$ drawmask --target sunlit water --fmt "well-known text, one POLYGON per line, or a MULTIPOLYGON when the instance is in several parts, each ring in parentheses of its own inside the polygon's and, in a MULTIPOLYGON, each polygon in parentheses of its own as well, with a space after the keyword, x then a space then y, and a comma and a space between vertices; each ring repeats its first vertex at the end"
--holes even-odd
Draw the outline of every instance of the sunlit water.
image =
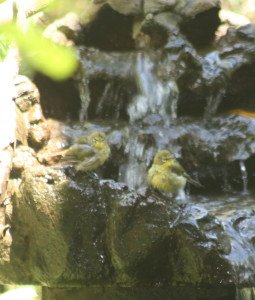
POLYGON ((203 66, 203 70, 204 76, 206 79, 206 83, 207 81, 210 86, 213 86, 213 90, 208 89, 207 104, 204 113, 204 115, 206 119, 210 118, 215 115, 219 106, 224 95, 225 89, 225 80, 224 75, 225 73, 223 69, 223 63, 221 59, 219 58, 219 54, 217 50, 206 55, 204 59, 203 66))
POLYGON ((144 143, 139 141, 139 138, 136 132, 132 132, 133 134, 128 140, 125 150, 128 156, 128 160, 127 164, 120 169, 119 180, 126 183, 132 189, 137 189, 146 186, 146 179, 145 175, 147 171, 149 165, 153 157, 154 151, 154 147, 147 147, 144 143))
MULTIPOLYGON (((157 150, 166 148, 172 150, 176 155, 180 149, 172 149, 176 146, 173 141, 178 139, 181 131, 188 132, 187 127, 190 126, 189 135, 199 129, 199 137, 214 150, 215 162, 219 153, 219 147, 228 132, 223 132, 224 128, 216 132, 201 128, 201 124, 185 125, 177 125, 177 111, 179 91, 176 81, 172 78, 162 80, 157 71, 157 64, 148 53, 139 53, 135 56, 132 76, 136 84, 137 92, 128 102, 126 111, 129 121, 123 147, 125 162, 119 166, 118 181, 123 182, 131 189, 139 190, 139 188, 147 186, 146 179, 147 171, 157 150), (144 140, 141 136, 145 136, 144 140)), ((253 239, 252 239, 255 226, 253 219, 253 214, 255 210, 255 195, 248 190, 248 177, 245 162, 240 160, 239 164, 242 189, 239 193, 231 193, 232 188, 227 168, 222 165, 222 177, 223 188, 219 194, 194 195, 186 193, 187 202, 197 207, 195 218, 208 214, 217 217, 226 235, 225 241, 218 241, 224 244, 225 251, 222 255, 231 263, 237 282, 250 282, 255 273, 255 263, 253 239)), ((207 102, 204 112, 204 118, 209 121, 215 116, 225 94, 225 85, 228 67, 237 62, 230 60, 223 60, 219 57, 219 53, 215 51, 203 57, 203 77, 208 85, 207 102)), ((110 97, 113 103, 119 105, 121 99, 119 91, 108 81, 97 104, 95 115, 100 118, 103 114, 106 102, 110 97)), ((90 98, 88 81, 84 79, 80 87, 81 99, 81 106, 80 121, 86 119, 90 98)), ((247 300, 254 299, 254 289, 238 289, 236 300, 247 300)), ((120 110, 117 106, 112 108, 116 113, 114 120, 119 122, 120 110)), ((240 157, 235 159, 245 159, 240 157)), ((215 235, 214 239, 219 238, 215 235)))
MULTIPOLYGON (((163 126, 168 126, 171 122, 177 118, 177 106, 179 94, 178 86, 174 80, 163 81, 156 75, 156 64, 150 58, 148 54, 144 53, 138 53, 135 68, 135 77, 138 88, 138 94, 134 96, 133 100, 128 107, 128 113, 131 123, 139 121, 151 114, 157 115, 161 118, 165 125, 163 126)), ((146 146, 144 142, 139 140, 139 132, 135 126, 130 126, 129 133, 129 138, 125 150, 128 156, 128 162, 124 169, 121 172, 119 179, 124 181, 131 189, 136 189, 146 185, 146 176, 147 170, 155 152, 155 146, 146 146)))
POLYGON ((175 81, 170 79, 165 82, 159 79, 156 75, 155 68, 155 64, 150 58, 147 54, 139 53, 137 59, 135 70, 135 76, 137 84, 139 90, 139 94, 135 96, 128 108, 128 113, 131 122, 141 119, 151 113, 157 113, 167 122, 172 119, 176 119, 177 115, 177 104, 179 93, 178 87, 175 81))
POLYGON ((241 175, 243 186, 243 194, 247 194, 248 192, 248 187, 247 189, 248 183, 248 174, 246 169, 245 162, 243 161, 241 161, 239 162, 240 166, 241 175))

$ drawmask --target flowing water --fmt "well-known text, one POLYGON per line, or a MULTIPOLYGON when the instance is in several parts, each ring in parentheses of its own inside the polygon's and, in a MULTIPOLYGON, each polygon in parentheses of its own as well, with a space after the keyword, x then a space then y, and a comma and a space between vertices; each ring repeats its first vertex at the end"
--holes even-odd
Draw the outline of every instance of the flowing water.
POLYGON ((223 67, 223 63, 219 56, 218 51, 214 51, 206 55, 204 59, 203 66, 204 77, 206 81, 209 86, 213 86, 212 90, 208 93, 207 100, 207 104, 205 108, 204 115, 205 119, 209 119, 215 115, 219 106, 224 95, 225 89, 225 73, 223 67))
MULTIPOLYGON (((191 169, 195 167, 199 168, 199 156, 204 157, 204 164, 199 170, 194 170, 192 177, 198 174, 198 180, 201 173, 220 183, 220 189, 216 184, 213 190, 221 192, 217 194, 201 190, 194 195, 192 189, 187 198, 190 204, 198 206, 200 212, 207 211, 218 220, 227 236, 219 237, 224 258, 232 264, 234 274, 237 283, 250 282, 254 280, 255 268, 253 225, 253 216, 255 209, 254 195, 248 190, 248 173, 245 161, 247 157, 245 151, 239 151, 246 143, 246 138, 235 125, 243 121, 238 119, 234 125, 233 119, 215 118, 220 104, 225 94, 225 87, 227 75, 226 70, 232 64, 236 64, 230 58, 224 60, 220 58, 219 53, 215 51, 202 58, 202 73, 208 89, 203 116, 198 120, 187 120, 183 118, 178 118, 177 110, 180 93, 176 78, 171 76, 163 77, 159 69, 159 62, 147 52, 138 52, 125 58, 131 60, 125 62, 131 66, 122 78, 118 78, 118 84, 113 83, 117 76, 114 69, 119 67, 114 65, 113 76, 105 84, 96 105, 95 118, 103 119, 110 98, 110 103, 115 103, 112 107, 112 124, 102 130, 110 132, 109 127, 113 127, 123 139, 119 144, 118 149, 122 149, 123 162, 119 164, 117 180, 126 183, 130 189, 138 190, 147 186, 146 175, 154 156, 158 149, 170 149, 179 160, 186 155, 191 163, 191 169), (129 94, 128 103, 123 95, 121 81, 129 73, 129 79, 135 86, 135 92, 129 94), (239 168, 235 174, 226 165, 225 161, 230 162, 236 161, 239 168), (233 187, 234 180, 241 181, 242 188, 238 193, 233 187), (122 119, 123 114, 119 111, 125 107, 128 121, 122 119), (208 165, 213 162, 217 166, 215 170, 208 165), (231 143, 235 145, 234 150, 228 139, 229 135, 231 143), (239 157, 236 153, 245 153, 239 157), (218 123, 216 128, 213 122, 218 123)), ((87 117, 90 104, 92 100, 89 88, 89 81, 84 74, 80 84, 81 104, 80 120, 84 121, 87 117)), ((254 299, 254 289, 237 289, 237 300, 247 300, 254 299)), ((251 121, 248 128, 252 134, 254 128, 251 121)), ((167 74, 172 74, 170 66, 167 74)), ((102 70, 101 66, 97 68, 102 70)))
POLYGON ((81 107, 79 116, 80 122, 85 122, 83 121, 87 120, 87 113, 90 102, 90 98, 89 83, 88 79, 84 76, 83 80, 78 84, 79 91, 80 93, 81 103, 81 107))
POLYGON ((169 79, 168 81, 164 82, 158 78, 155 73, 155 64, 150 58, 147 54, 138 53, 137 58, 135 69, 135 76, 139 91, 139 94, 135 96, 132 102, 128 108, 128 113, 131 122, 133 122, 141 119, 152 113, 155 114, 159 114, 163 118, 166 123, 177 118, 177 103, 179 94, 178 87, 174 80, 169 79))
POLYGON ((246 169, 245 162, 241 160, 239 163, 240 165, 241 176, 243 185, 243 190, 242 192, 244 195, 248 193, 248 174, 246 169))
MULTIPOLYGON (((139 124, 139 122, 147 116, 152 114, 160 117, 164 124, 164 126, 169 126, 169 124, 177 118, 177 104, 179 92, 178 87, 174 80, 169 79, 167 82, 163 82, 155 75, 155 64, 147 54, 139 53, 138 52, 135 69, 135 76, 138 88, 138 94, 135 95, 131 103, 128 107, 128 113, 131 123, 139 124)), ((151 161, 155 152, 155 146, 151 145, 147 146, 146 141, 142 141, 138 138, 142 130, 137 130, 137 126, 130 126, 129 137, 125 150, 128 156, 128 162, 122 176, 119 179, 124 181, 130 188, 137 189, 146 185, 145 175, 151 161)))

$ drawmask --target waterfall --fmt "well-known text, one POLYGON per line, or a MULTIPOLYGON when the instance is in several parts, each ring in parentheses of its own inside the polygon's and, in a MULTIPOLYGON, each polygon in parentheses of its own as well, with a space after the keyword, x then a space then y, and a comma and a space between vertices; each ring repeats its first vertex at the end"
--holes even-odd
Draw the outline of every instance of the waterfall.
POLYGON ((242 193, 245 194, 249 193, 248 192, 247 186, 248 184, 248 176, 245 164, 246 163, 242 160, 239 161, 239 162, 241 174, 242 181, 243 185, 243 189, 242 193))
POLYGON ((206 119, 210 118, 215 115, 219 106, 224 95, 225 89, 225 74, 223 66, 224 64, 220 59, 218 51, 214 51, 205 56, 203 64, 203 76, 208 84, 213 87, 211 91, 208 89, 207 104, 205 108, 204 115, 206 119))
POLYGON ((130 135, 125 150, 128 156, 128 161, 126 165, 123 170, 120 170, 119 179, 120 181, 124 181, 131 189, 137 189, 141 187, 146 185, 146 172, 153 157, 154 151, 154 146, 148 146, 143 142, 139 140, 139 133, 133 130, 128 134, 130 135))
POLYGON ((156 150, 154 137, 160 133, 154 134, 151 142, 150 140, 151 134, 145 132, 138 127, 139 121, 149 115, 156 115, 164 121, 165 126, 169 125, 169 123, 177 118, 177 104, 179 93, 178 87, 175 81, 170 79, 166 81, 161 80, 157 74, 157 65, 153 60, 148 53, 138 53, 136 61, 135 73, 135 77, 138 89, 138 94, 133 97, 133 101, 129 105, 127 110, 130 120, 134 124, 130 127, 129 134, 129 138, 125 150, 128 157, 128 163, 121 169, 118 180, 126 182, 129 187, 133 189, 137 189, 146 185, 146 174, 156 150))
POLYGON ((170 80, 166 82, 163 81, 158 78, 155 73, 156 64, 151 60, 148 54, 139 53, 137 57, 136 67, 135 72, 136 79, 139 91, 139 94, 135 96, 132 102, 128 108, 128 112, 131 122, 141 119, 150 113, 157 114, 161 115, 163 119, 167 122, 169 118, 172 119, 176 119, 177 115, 177 104, 179 93, 178 86, 174 80, 170 80))
POLYGON ((81 123, 87 119, 87 112, 90 101, 89 81, 86 77, 87 76, 83 76, 81 81, 79 81, 78 87, 79 89, 81 101, 81 107, 79 117, 81 123))
POLYGON ((229 181, 229 176, 228 171, 226 167, 224 167, 222 171, 223 183, 223 184, 222 188, 224 192, 230 192, 231 190, 231 185, 229 181))
MULTIPOLYGON (((99 102, 96 109, 96 116, 100 116, 102 113, 104 108, 103 105, 107 98, 111 88, 111 82, 108 82, 105 87, 103 93, 99 102)), ((117 94, 116 92, 115 94, 117 94)))

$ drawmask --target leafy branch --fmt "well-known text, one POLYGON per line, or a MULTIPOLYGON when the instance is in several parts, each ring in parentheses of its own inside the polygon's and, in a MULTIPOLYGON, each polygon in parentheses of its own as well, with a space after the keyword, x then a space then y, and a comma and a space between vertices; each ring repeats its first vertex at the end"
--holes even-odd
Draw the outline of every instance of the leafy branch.
MULTIPOLYGON (((29 65, 34 69, 56 80, 63 80, 71 76, 76 69, 78 64, 75 49, 61 45, 55 43, 49 39, 43 36, 43 29, 35 25, 31 22, 26 22, 25 28, 18 26, 16 21, 11 21, 0 24, 0 60, 4 60, 8 52, 9 47, 13 43, 18 47, 21 55, 28 65, 29 65)), ((8 1, 9 0, 0 0, 0 3, 8 1)))

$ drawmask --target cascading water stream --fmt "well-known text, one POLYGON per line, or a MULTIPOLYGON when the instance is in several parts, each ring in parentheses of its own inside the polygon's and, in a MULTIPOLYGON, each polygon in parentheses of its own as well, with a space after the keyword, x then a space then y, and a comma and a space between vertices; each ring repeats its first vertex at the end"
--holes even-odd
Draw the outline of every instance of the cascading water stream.
POLYGON ((139 94, 135 96, 132 102, 128 108, 128 114, 132 123, 143 118, 149 114, 159 114, 163 118, 165 122, 169 122, 169 120, 173 120, 177 118, 177 104, 179 93, 178 87, 175 81, 170 79, 169 81, 165 82, 161 80, 156 75, 155 68, 156 64, 151 60, 148 54, 142 53, 138 53, 135 71, 135 76, 139 91, 139 94))
POLYGON ((79 117, 80 122, 84 122, 87 118, 87 113, 90 102, 90 97, 89 84, 89 80, 85 77, 83 77, 81 81, 78 85, 79 91, 80 92, 81 106, 79 117))
POLYGON ((241 160, 239 163, 240 167, 242 181, 243 185, 243 189, 242 192, 244 195, 248 193, 248 187, 247 189, 248 183, 248 176, 245 164, 245 162, 241 160))
POLYGON ((154 147, 150 146, 148 148, 143 142, 139 141, 138 133, 133 131, 126 146, 125 151, 128 155, 128 160, 127 164, 124 168, 123 172, 124 173, 120 172, 119 177, 120 181, 126 182, 128 186, 132 189, 137 189, 141 187, 146 185, 146 171, 153 156, 154 152, 154 147))
POLYGON ((204 60, 203 67, 204 78, 206 78, 206 82, 210 84, 210 86, 213 86, 213 90, 208 92, 207 100, 207 104, 205 108, 204 115, 205 119, 208 119, 215 115, 219 106, 224 95, 225 89, 224 78, 225 80, 225 74, 222 67, 222 62, 219 57, 219 52, 215 51, 205 56, 204 60), (211 83, 213 82, 214 84, 211 83))
POLYGON ((130 129, 128 142, 126 146, 126 152, 128 156, 128 162, 124 173, 120 178, 125 181, 130 188, 136 189, 146 184, 146 173, 156 149, 152 146, 147 146, 143 141, 139 141, 139 130, 137 130, 137 122, 150 114, 155 114, 161 117, 166 127, 171 121, 177 119, 177 104, 179 93, 177 85, 175 81, 171 80, 164 82, 157 77, 155 70, 156 65, 150 58, 148 54, 144 53, 138 53, 135 71, 135 76, 138 88, 138 95, 135 96, 128 108, 128 113, 132 126, 130 129))
MULTIPOLYGON (((191 177, 202 181, 205 177, 205 189, 195 190, 192 186, 188 200, 190 206, 197 205, 207 210, 210 217, 216 217, 222 227, 215 227, 215 234, 209 237, 209 242, 216 243, 221 251, 219 255, 232 265, 231 274, 237 283, 249 282, 253 284, 255 265, 255 261, 253 257, 254 247, 254 234, 246 235, 249 225, 252 229, 252 224, 245 225, 242 220, 252 220, 253 215, 249 216, 250 211, 254 209, 253 200, 248 192, 248 177, 245 162, 240 160, 239 170, 235 164, 228 164, 239 159, 246 159, 244 155, 238 156, 241 146, 248 144, 246 136, 252 137, 255 126, 252 121, 243 120, 226 115, 215 116, 226 92, 226 80, 230 73, 227 73, 230 64, 236 65, 238 61, 234 58, 224 58, 216 51, 205 56, 202 66, 203 73, 200 79, 205 83, 207 103, 203 115, 200 120, 185 116, 177 120, 177 107, 180 87, 181 96, 180 111, 186 95, 183 91, 182 84, 177 74, 175 78, 170 76, 172 69, 174 77, 175 69, 171 60, 165 69, 165 62, 159 52, 157 57, 151 52, 133 53, 125 56, 125 64, 130 66, 123 76, 121 71, 123 66, 118 58, 114 64, 107 68, 111 73, 106 76, 104 70, 106 63, 94 59, 99 66, 88 79, 82 78, 81 91, 82 104, 81 115, 81 120, 85 120, 88 108, 89 118, 99 120, 107 120, 107 125, 117 131, 120 137, 119 142, 113 143, 113 156, 118 151, 114 164, 114 175, 110 174, 115 180, 126 183, 128 187, 135 190, 147 186, 146 179, 147 171, 157 150, 162 149, 168 149, 172 151, 191 177), (236 192, 234 182, 240 183, 240 172, 243 185, 242 193, 238 193, 237 199, 234 204, 231 198, 236 192), (219 187, 222 189, 218 199, 208 193, 211 185, 213 194, 219 187), (204 204, 199 198, 200 190, 204 204), (196 178, 196 167, 200 175, 196 178), (243 210, 243 214, 239 216, 239 210, 243 210), (243 222, 245 229, 239 226, 243 222), (174 79, 178 78, 178 85, 174 79), (210 179, 207 185, 206 178, 210 179)), ((241 290, 238 300, 251 300, 253 296, 253 290, 241 290)), ((117 58, 111 53, 105 58, 103 53, 102 57, 108 62, 117 58)), ((82 72, 86 75, 89 71, 89 67, 82 72)), ((195 218, 192 214, 191 221, 195 218)))

